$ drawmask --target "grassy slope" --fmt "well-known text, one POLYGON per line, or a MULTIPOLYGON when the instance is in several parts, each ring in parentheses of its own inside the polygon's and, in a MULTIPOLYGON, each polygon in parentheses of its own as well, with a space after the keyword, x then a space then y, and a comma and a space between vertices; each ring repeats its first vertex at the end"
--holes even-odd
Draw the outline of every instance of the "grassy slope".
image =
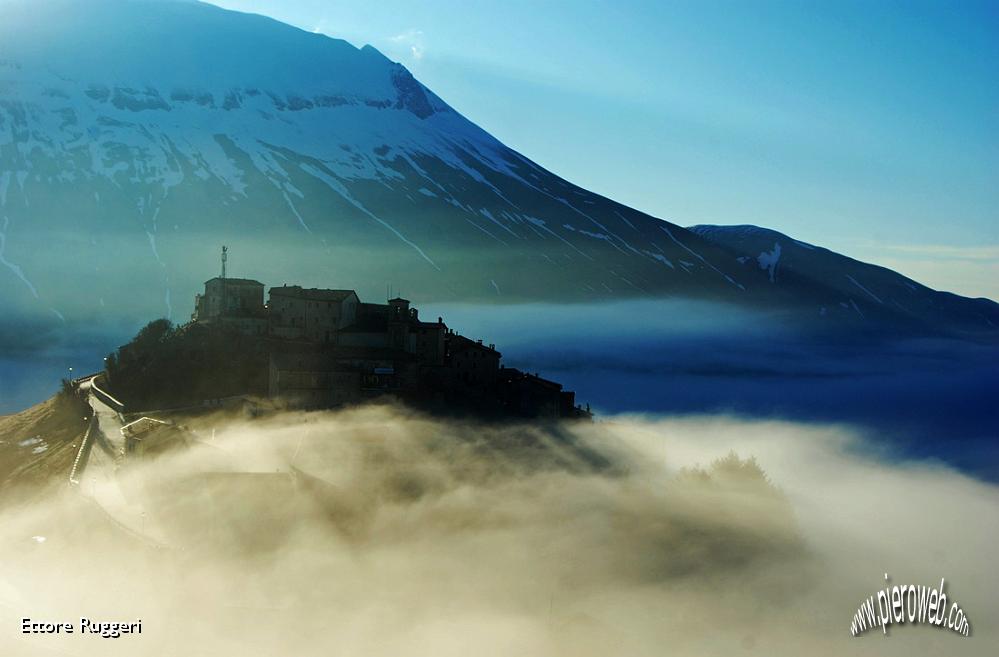
POLYGON ((87 426, 83 418, 84 409, 80 403, 71 398, 58 396, 18 413, 0 417, 0 501, 15 489, 36 488, 68 478, 79 445, 87 426))

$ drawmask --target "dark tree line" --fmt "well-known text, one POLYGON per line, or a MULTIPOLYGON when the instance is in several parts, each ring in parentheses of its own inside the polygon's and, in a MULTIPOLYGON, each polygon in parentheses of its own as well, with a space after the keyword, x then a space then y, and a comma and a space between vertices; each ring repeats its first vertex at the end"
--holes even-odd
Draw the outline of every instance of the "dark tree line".
POLYGON ((267 350, 263 339, 216 327, 194 324, 176 327, 167 319, 158 319, 144 326, 133 339, 107 358, 106 370, 110 391, 131 410, 163 409, 199 405, 205 400, 244 394, 266 394, 268 366, 267 350))

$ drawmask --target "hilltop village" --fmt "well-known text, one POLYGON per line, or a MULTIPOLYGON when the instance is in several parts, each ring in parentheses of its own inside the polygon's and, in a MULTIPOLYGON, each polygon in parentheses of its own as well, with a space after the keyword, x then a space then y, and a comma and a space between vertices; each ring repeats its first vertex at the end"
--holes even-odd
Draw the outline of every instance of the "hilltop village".
MULTIPOLYGON (((263 283, 256 280, 226 277, 224 273, 205 282, 204 293, 196 295, 192 322, 178 329, 185 335, 198 330, 207 335, 226 335, 252 346, 246 358, 252 377, 266 390, 251 390, 294 408, 331 408, 388 396, 433 410, 531 418, 590 418, 590 410, 576 405, 573 391, 565 391, 561 384, 501 364, 501 354, 494 345, 463 336, 448 327, 441 316, 425 322, 407 299, 395 298, 384 304, 363 302, 354 290, 304 288, 295 284, 271 287, 265 304, 263 283), (266 374, 255 371, 265 366, 266 374)), ((129 361, 133 347, 127 346, 119 350, 118 361, 129 361)), ((188 349, 185 353, 193 361, 202 357, 188 349)))

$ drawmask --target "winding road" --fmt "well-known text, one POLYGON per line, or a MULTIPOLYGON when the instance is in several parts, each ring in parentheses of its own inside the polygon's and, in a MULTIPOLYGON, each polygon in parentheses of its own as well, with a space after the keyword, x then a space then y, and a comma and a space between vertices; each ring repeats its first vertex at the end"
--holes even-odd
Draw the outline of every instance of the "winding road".
POLYGON ((93 443, 85 449, 81 446, 82 459, 73 470, 78 473, 76 483, 81 494, 91 500, 105 512, 112 521, 126 531, 145 541, 161 546, 167 543, 155 521, 140 504, 127 498, 119 483, 118 469, 124 454, 124 437, 120 431, 124 424, 119 411, 108 404, 117 401, 99 387, 98 375, 80 382, 79 387, 86 395, 87 401, 94 413, 95 422, 89 434, 93 443))

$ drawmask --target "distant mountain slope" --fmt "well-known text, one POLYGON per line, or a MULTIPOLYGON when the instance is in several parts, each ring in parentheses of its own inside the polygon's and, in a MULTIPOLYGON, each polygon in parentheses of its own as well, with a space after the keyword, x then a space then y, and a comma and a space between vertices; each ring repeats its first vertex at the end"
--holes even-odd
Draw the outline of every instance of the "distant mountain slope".
POLYGON ((999 304, 987 299, 970 299, 946 292, 935 291, 892 270, 853 259, 823 248, 800 241, 773 230, 749 225, 724 226, 698 225, 688 227, 689 231, 731 250, 743 268, 764 273, 778 294, 810 306, 821 316, 828 316, 831 311, 855 313, 858 318, 901 325, 923 326, 930 330, 975 335, 990 335, 999 330, 999 304))
MULTIPOLYGON (((0 291, 9 310, 0 337, 28 326, 33 336, 58 324, 132 322, 160 315, 184 321, 203 280, 216 274, 218 246, 230 245, 230 273, 276 283, 357 288, 363 297, 379 298, 388 284, 415 300, 576 301, 639 295, 671 295, 798 310, 826 304, 830 320, 854 321, 854 309, 836 313, 840 302, 861 304, 862 296, 826 300, 823 281, 774 288, 766 271, 738 263, 728 247, 570 184, 510 149, 453 110, 402 67, 370 47, 361 48, 260 17, 193 2, 158 0, 7 0, 0 28, 0 291)), ((995 330, 979 302, 953 299, 954 311, 929 304, 891 318, 920 327, 977 322, 975 330, 995 330)))

